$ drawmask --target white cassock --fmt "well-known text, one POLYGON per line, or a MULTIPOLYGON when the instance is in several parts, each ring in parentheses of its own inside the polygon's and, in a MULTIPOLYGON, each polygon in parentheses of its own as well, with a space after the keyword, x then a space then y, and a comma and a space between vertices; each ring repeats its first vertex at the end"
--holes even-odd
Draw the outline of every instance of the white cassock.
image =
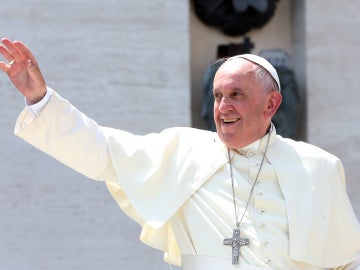
MULTIPOLYGON (((181 258, 199 256, 225 259, 231 269, 239 269, 231 266, 231 247, 223 245, 223 239, 231 237, 235 224, 235 217, 227 149, 215 133, 191 128, 171 128, 158 133, 139 136, 122 131, 100 126, 80 112, 67 101, 49 89, 52 94, 48 103, 37 117, 27 106, 19 117, 14 131, 18 136, 72 168, 90 178, 105 181, 112 195, 123 210, 142 226, 141 241, 164 252, 166 261, 181 266, 181 258)), ((360 227, 346 193, 344 172, 341 162, 334 156, 312 145, 283 138, 273 130, 270 135, 270 142, 257 184, 241 225, 241 237, 250 238, 250 245, 241 247, 240 262, 272 269, 312 270, 338 267, 347 264, 357 265, 360 257, 360 227)), ((242 149, 230 151, 235 183, 235 193, 240 216, 242 215, 253 182, 259 169, 266 142, 266 136, 242 149)))

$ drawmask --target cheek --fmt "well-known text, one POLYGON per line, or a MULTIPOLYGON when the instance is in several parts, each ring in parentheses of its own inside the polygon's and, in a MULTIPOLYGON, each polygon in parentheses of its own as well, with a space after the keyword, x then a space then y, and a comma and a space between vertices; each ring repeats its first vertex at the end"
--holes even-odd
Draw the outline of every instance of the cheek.
MULTIPOLYGON (((235 109, 237 113, 238 114, 242 117, 244 121, 249 122, 247 121, 254 122, 255 122, 259 120, 261 116, 262 112, 262 111, 260 108, 253 104, 252 105, 248 104, 247 105, 243 104, 244 105, 238 106, 237 107, 233 109, 235 109)), ((250 124, 255 124, 253 123, 247 123, 250 124)))
POLYGON ((219 108, 218 103, 215 102, 213 107, 213 111, 214 115, 218 115, 219 112, 219 108))
POLYGON ((244 115, 251 112, 252 109, 251 106, 247 106, 249 105, 243 102, 235 104, 233 108, 235 109, 233 110, 239 114, 244 115))

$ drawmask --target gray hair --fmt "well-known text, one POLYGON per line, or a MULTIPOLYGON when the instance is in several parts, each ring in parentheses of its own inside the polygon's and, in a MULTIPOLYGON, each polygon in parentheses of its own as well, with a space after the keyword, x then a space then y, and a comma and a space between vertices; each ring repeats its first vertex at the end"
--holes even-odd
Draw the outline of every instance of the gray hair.
POLYGON ((259 65, 255 63, 254 74, 255 72, 255 77, 257 82, 263 84, 264 87, 266 92, 269 92, 273 90, 280 92, 280 90, 278 84, 273 77, 266 69, 259 65))
POLYGON ((280 82, 276 69, 272 66, 270 62, 264 58, 253 54, 240 54, 242 55, 238 55, 228 58, 226 62, 231 60, 234 59, 242 58, 247 60, 255 64, 254 73, 255 71, 256 80, 264 85, 266 90, 269 91, 274 90, 280 92, 281 90, 280 82))

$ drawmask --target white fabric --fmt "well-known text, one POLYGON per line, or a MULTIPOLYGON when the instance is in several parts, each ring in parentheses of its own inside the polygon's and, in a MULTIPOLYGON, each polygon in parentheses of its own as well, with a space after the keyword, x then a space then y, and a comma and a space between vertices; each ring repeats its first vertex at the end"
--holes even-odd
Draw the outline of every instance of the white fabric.
POLYGON ((241 262, 236 265, 232 265, 231 261, 224 259, 216 257, 202 256, 182 256, 182 270, 219 270, 272 270, 268 267, 262 267, 251 265, 241 262))
MULTIPOLYGON (((181 219, 174 216, 171 220, 173 232, 177 239, 178 244, 183 254, 217 256, 231 260, 231 247, 222 245, 221 239, 232 236, 232 231, 235 226, 235 219, 229 165, 221 167, 216 173, 216 177, 212 177, 197 190, 187 201, 176 216, 181 216, 181 219)), ((277 269, 295 269, 299 265, 289 258, 289 243, 286 204, 274 170, 266 158, 262 167, 252 199, 241 226, 241 237, 250 238, 250 245, 241 247, 240 261, 260 266, 266 266, 270 264, 277 269)), ((231 156, 239 217, 243 214, 252 184, 257 175, 265 148, 267 136, 263 140, 254 143, 239 151, 231 151, 231 156)), ((270 147, 276 140, 275 133, 271 134, 270 147)), ((317 269, 308 265, 308 270, 317 269)))
MULTIPOLYGON (((230 237, 234 222, 232 210, 213 211, 211 200, 202 204, 203 198, 215 190, 211 183, 224 182, 224 188, 218 190, 219 194, 208 197, 220 205, 228 205, 226 198, 230 192, 221 172, 226 173, 227 159, 226 147, 222 144, 215 133, 187 128, 177 128, 165 130, 158 134, 149 134, 145 136, 137 136, 121 131, 101 127, 78 111, 54 92, 49 102, 37 118, 27 108, 20 114, 15 130, 16 134, 40 149, 87 176, 94 179, 106 179, 110 191, 123 210, 143 227, 141 238, 145 243, 165 251, 168 261, 177 264, 181 263, 181 255, 199 255, 199 249, 203 250, 200 255, 212 256, 219 251, 227 258, 231 257, 231 251, 222 245, 223 238, 230 237), (185 217, 189 212, 185 211, 196 199, 200 216, 196 214, 195 204, 193 218, 185 217), (188 223, 197 221, 199 216, 204 221, 203 225, 191 227, 188 223), (205 218, 224 214, 228 218, 218 218, 218 222, 205 218), (229 211, 229 215, 223 211, 229 211)), ((280 254, 275 253, 275 249, 268 248, 269 256, 275 258, 285 265, 282 269, 318 269, 343 265, 355 260, 360 253, 360 229, 346 194, 343 171, 340 161, 335 157, 313 146, 284 139, 273 133, 267 156, 267 166, 277 175, 268 182, 279 183, 279 188, 271 184, 269 187, 280 192, 263 205, 277 205, 265 211, 281 210, 276 221, 276 214, 273 221, 264 221, 272 226, 280 220, 278 231, 286 232, 285 238, 289 236, 289 246, 280 254), (286 260, 297 261, 296 268, 286 264, 286 260), (287 235, 286 226, 290 230, 287 235)), ((253 258, 242 253, 244 261, 260 265, 265 261, 263 246, 257 250, 253 246, 248 249, 254 254, 253 258)), ((253 234, 254 243, 259 242, 278 232, 253 234)), ((232 151, 232 159, 242 158, 232 151)), ((249 214, 247 220, 258 220, 249 214)), ((245 227, 244 234, 251 234, 250 226, 248 232, 245 227)), ((269 264, 277 263, 273 258, 269 264)), ((256 200, 251 211, 256 208, 256 200)))
POLYGON ((25 103, 31 112, 33 112, 35 116, 38 116, 42 110, 46 105, 50 99, 52 94, 52 92, 51 90, 47 88, 47 91, 44 97, 38 102, 34 104, 29 105, 27 101, 25 98, 25 103))

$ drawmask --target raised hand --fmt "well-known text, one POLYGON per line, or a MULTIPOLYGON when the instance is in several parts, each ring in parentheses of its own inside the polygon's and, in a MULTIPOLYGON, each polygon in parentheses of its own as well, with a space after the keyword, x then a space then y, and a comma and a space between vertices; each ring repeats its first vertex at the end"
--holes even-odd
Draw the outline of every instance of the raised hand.
POLYGON ((39 67, 37 62, 29 49, 26 45, 21 42, 17 41, 13 42, 6 38, 2 38, 2 46, 0 43, 0 54, 8 61, 6 62, 0 61, 0 69, 6 73, 14 85, 26 98, 28 103, 31 104, 38 103, 46 93, 46 83, 42 75, 39 67))

